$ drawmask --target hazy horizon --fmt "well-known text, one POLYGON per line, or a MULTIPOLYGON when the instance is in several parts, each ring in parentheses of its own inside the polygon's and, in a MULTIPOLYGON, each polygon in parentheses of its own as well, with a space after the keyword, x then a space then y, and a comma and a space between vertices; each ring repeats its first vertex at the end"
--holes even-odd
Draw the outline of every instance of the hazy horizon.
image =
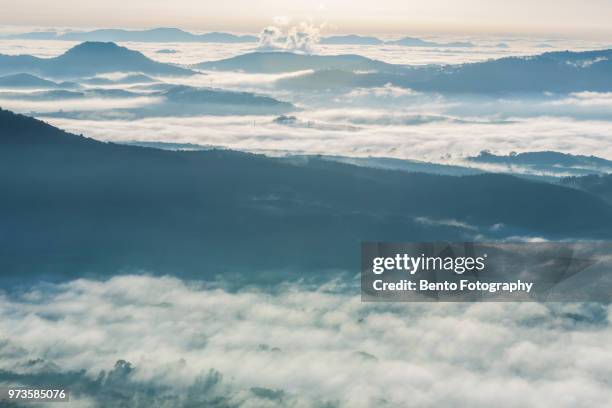
POLYGON ((586 3, 575 0, 530 2, 523 0, 512 2, 473 0, 459 3, 446 0, 435 0, 425 3, 412 1, 385 0, 375 3, 338 1, 330 2, 296 1, 289 3, 273 0, 260 2, 254 10, 249 2, 240 1, 229 4, 209 4, 188 0, 178 0, 170 9, 158 1, 146 2, 139 0, 128 2, 110 0, 104 3, 91 1, 76 3, 63 0, 56 1, 53 8, 46 7, 42 0, 3 0, 3 15, 0 24, 5 32, 9 28, 24 30, 28 27, 57 27, 77 29, 112 28, 143 29, 157 27, 175 27, 191 31, 227 31, 243 33, 257 33, 269 25, 289 26, 302 23, 312 24, 326 34, 403 35, 413 33, 443 33, 570 36, 606 39, 612 32, 607 18, 612 14, 612 4, 599 0, 586 3), (523 13, 529 7, 529 14, 523 13))

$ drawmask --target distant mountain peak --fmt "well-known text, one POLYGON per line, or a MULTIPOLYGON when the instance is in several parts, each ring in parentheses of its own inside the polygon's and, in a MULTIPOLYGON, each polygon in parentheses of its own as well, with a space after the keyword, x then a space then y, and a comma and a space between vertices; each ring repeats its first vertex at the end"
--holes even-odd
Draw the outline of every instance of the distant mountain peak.
POLYGON ((42 58, 31 56, 24 56, 0 55, 0 74, 28 73, 49 78, 61 78, 88 77, 103 73, 118 72, 138 72, 150 75, 172 75, 181 76, 194 74, 194 71, 173 65, 152 60, 140 52, 120 46, 113 42, 86 41, 73 47, 60 56, 51 58, 42 58))
POLYGON ((129 50, 128 48, 120 46, 113 42, 103 42, 88 41, 78 44, 66 51, 63 55, 76 55, 94 53, 98 54, 103 53, 136 53, 141 54, 136 51, 129 50))
POLYGON ((16 74, 9 75, 2 77, 3 79, 22 80, 40 80, 42 79, 34 75, 27 73, 18 73, 16 74))
POLYGON ((187 33, 187 32, 181 29, 173 27, 156 27, 158 28, 154 28, 147 31, 152 32, 162 32, 171 33, 169 32, 176 33, 187 33))
POLYGON ((52 40, 83 41, 106 41, 121 42, 125 41, 146 42, 226 42, 233 43, 254 42, 258 42, 258 37, 251 35, 237 35, 229 33, 217 32, 212 32, 201 34, 196 34, 178 28, 170 27, 158 27, 156 28, 141 30, 131 30, 107 28, 90 31, 69 31, 62 34, 55 31, 35 32, 31 32, 7 36, 4 38, 23 39, 52 40))
POLYGON ((312 69, 317 70, 325 69, 364 70, 378 70, 383 71, 396 70, 397 66, 355 54, 327 55, 301 54, 285 51, 256 51, 216 61, 209 61, 194 65, 196 68, 208 70, 218 70, 269 73, 289 72, 312 69))

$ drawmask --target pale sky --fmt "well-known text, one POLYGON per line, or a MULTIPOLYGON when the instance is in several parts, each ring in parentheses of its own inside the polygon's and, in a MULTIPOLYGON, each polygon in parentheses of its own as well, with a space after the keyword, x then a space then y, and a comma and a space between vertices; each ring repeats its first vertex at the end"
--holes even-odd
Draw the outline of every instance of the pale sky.
POLYGON ((0 0, 0 25, 13 25, 55 27, 123 27, 128 28, 177 27, 195 31, 221 30, 239 32, 259 32, 261 28, 283 18, 289 19, 293 22, 310 21, 316 24, 327 24, 326 32, 339 33, 387 34, 404 34, 413 32, 534 33, 563 36, 573 34, 601 37, 612 33, 612 0, 346 0, 227 0, 223 1, 177 0, 0 0))

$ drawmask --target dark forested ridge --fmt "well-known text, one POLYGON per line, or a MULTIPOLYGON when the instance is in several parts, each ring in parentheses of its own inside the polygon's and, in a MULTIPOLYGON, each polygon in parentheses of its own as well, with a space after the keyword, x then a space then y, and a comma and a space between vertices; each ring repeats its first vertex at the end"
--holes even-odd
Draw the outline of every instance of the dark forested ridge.
POLYGON ((567 177, 561 180, 562 185, 570 186, 576 188, 586 191, 602 198, 612 203, 612 175, 610 174, 605 175, 593 174, 592 175, 567 177))
POLYGON ((256 281, 303 270, 320 271, 338 268, 358 273, 359 243, 363 240, 409 241, 470 239, 476 234, 527 234, 556 238, 569 237, 600 238, 612 235, 612 208, 603 200, 580 190, 503 175, 488 174, 458 177, 392 171, 354 166, 316 158, 293 162, 233 151, 217 150, 180 152, 104 143, 65 132, 38 120, 3 110, 0 115, 0 267, 3 280, 18 282, 33 276, 55 279, 138 270, 203 278, 231 272, 256 281))

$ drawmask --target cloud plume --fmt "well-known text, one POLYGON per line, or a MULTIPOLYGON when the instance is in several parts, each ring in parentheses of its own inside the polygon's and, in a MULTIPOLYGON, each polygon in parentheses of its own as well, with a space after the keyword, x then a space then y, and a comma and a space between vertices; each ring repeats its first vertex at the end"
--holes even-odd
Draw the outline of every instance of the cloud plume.
POLYGON ((292 26, 268 26, 263 29, 259 36, 260 40, 258 49, 262 51, 278 51, 278 50, 295 52, 310 53, 314 52, 316 44, 319 42, 320 32, 320 28, 312 24, 306 22, 302 22, 292 26))

